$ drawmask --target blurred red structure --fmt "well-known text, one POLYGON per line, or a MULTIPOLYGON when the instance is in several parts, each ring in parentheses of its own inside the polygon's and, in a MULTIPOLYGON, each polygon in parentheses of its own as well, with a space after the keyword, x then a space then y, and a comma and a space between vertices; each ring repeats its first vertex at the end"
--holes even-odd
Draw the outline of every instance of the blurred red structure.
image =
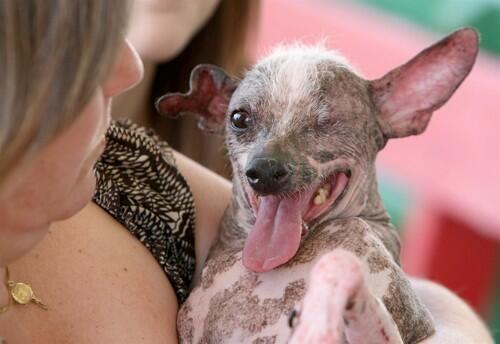
MULTIPOLYGON (((424 135, 391 141, 379 156, 379 166, 410 185, 418 202, 412 209, 405 230, 402 257, 404 268, 410 274, 439 281, 462 296, 477 310, 483 313, 493 285, 495 259, 499 257, 500 235, 500 62, 481 54, 472 72, 449 102, 435 114, 424 135)), ((327 46, 343 53, 367 78, 376 78, 406 61, 439 38, 425 33, 415 27, 365 8, 325 1, 298 1, 275 0, 262 2, 260 30, 252 50, 256 59, 277 43, 298 41, 316 43, 324 39, 327 46)))

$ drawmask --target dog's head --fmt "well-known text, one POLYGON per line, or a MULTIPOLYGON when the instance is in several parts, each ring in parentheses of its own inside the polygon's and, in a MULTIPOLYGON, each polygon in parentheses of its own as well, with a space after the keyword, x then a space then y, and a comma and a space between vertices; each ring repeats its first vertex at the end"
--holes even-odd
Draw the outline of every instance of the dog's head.
POLYGON ((477 55, 478 37, 473 29, 461 29, 423 51, 407 63, 391 71, 380 79, 368 81, 358 76, 344 59, 336 53, 315 47, 298 46, 278 49, 251 69, 241 81, 236 81, 216 66, 200 65, 192 71, 190 92, 186 94, 170 94, 158 99, 157 108, 161 113, 175 115, 184 112, 196 113, 200 118, 200 127, 212 132, 225 132, 228 151, 233 164, 235 182, 240 183, 255 213, 256 220, 246 240, 243 255, 245 265, 253 271, 268 271, 290 260, 296 253, 308 223, 313 223, 327 214, 357 216, 362 211, 363 203, 351 201, 364 196, 367 171, 372 170, 377 152, 383 148, 388 139, 418 134, 425 130, 433 111, 445 103, 470 71, 477 55))

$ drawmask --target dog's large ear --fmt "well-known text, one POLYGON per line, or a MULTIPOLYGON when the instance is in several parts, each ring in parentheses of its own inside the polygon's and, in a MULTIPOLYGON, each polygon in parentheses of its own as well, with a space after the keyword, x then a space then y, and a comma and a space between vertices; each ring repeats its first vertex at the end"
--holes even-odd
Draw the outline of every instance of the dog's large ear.
POLYGON ((477 32, 470 28, 464 28, 453 33, 435 44, 424 50, 415 57, 405 64, 391 71, 381 78, 370 82, 373 101, 379 112, 378 120, 386 138, 392 138, 420 134, 425 130, 433 112, 441 106, 448 100, 470 71, 477 55, 479 38, 477 32))
POLYGON ((190 80, 190 90, 185 94, 177 93, 165 94, 156 101, 155 105, 160 114, 172 117, 176 117, 189 113, 196 115, 199 119, 198 126, 203 130, 212 133, 222 133, 224 129, 225 120, 225 114, 232 95, 238 84, 237 80, 227 75, 221 68, 213 65, 201 64, 192 69, 190 80))

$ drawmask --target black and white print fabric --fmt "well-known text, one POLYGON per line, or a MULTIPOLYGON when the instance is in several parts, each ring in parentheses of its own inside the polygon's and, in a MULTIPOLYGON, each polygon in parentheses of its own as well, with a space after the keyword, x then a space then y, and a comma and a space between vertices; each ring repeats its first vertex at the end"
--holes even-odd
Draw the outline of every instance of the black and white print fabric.
POLYGON ((195 220, 193 196, 185 180, 177 170, 172 152, 167 143, 156 136, 152 130, 140 127, 128 121, 113 122, 106 135, 107 142, 105 151, 95 167, 97 186, 93 200, 123 225, 148 248, 163 269, 172 284, 179 302, 183 302, 187 296, 194 271, 195 262, 194 239, 194 228, 195 220))

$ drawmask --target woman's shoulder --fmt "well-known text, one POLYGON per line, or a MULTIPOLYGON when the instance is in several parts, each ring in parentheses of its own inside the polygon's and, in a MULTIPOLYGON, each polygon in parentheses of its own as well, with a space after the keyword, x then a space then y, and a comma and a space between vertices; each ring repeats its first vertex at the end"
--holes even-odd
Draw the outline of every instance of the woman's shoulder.
POLYGON ((149 252, 118 223, 95 204, 90 204, 71 219, 53 224, 49 233, 33 251, 10 266, 12 279, 29 283, 37 295, 48 305, 49 310, 45 311, 34 305, 21 306, 16 304, 6 313, 1 315, 0 332, 7 342, 18 343, 66 343, 131 342, 160 343, 175 339, 175 320, 177 309, 176 297, 171 285, 149 252))

